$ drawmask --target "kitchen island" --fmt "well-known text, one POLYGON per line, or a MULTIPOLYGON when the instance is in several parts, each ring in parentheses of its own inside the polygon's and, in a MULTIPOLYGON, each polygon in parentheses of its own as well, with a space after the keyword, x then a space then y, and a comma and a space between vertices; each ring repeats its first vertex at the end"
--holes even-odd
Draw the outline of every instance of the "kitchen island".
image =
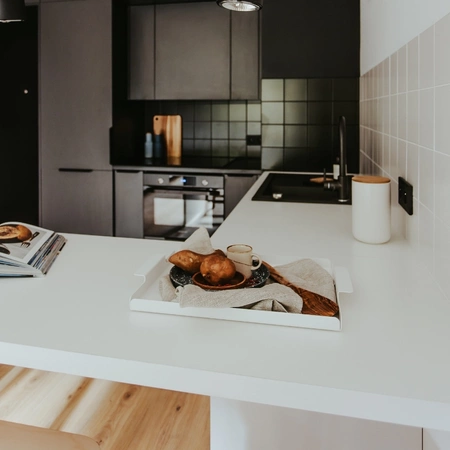
POLYGON ((0 363, 9 364, 212 396, 212 448, 227 448, 216 436, 225 431, 221 414, 232 416, 241 404, 273 408, 276 416, 279 407, 364 419, 450 431, 450 362, 448 355, 450 303, 403 239, 394 234, 389 243, 376 246, 357 242, 351 235, 351 206, 253 202, 251 198, 265 178, 264 174, 213 236, 214 247, 223 248, 232 243, 248 243, 258 254, 326 258, 349 269, 355 293, 341 295, 343 331, 335 332, 135 312, 129 311, 128 300, 142 280, 132 274, 152 255, 170 253, 180 247, 176 242, 74 235, 67 235, 69 241, 45 279, 0 279, 0 363))

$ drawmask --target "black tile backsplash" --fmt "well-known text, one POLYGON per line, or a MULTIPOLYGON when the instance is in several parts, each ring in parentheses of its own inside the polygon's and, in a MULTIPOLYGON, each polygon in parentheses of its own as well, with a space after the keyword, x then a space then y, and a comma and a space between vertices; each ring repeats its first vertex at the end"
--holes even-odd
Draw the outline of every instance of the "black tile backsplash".
POLYGON ((307 79, 307 101, 331 101, 333 98, 333 86, 332 79, 307 79))
POLYGON ((326 78, 322 79, 262 79, 261 101, 146 101, 144 106, 146 131, 151 131, 154 114, 181 114, 183 121, 183 153, 187 156, 218 156, 222 157, 249 156, 262 158, 262 169, 281 170, 322 171, 325 166, 331 172, 332 165, 339 153, 338 121, 341 114, 347 118, 348 170, 357 173, 359 165, 359 78, 326 78), (247 145, 246 139, 247 135, 261 135, 261 145, 247 145))
POLYGON ((318 125, 327 124, 332 124, 332 118, 333 104, 330 102, 308 102, 308 124, 314 124, 318 125))
POLYGON ((349 172, 357 172, 359 167, 359 78, 316 78, 306 79, 262 80, 262 169, 321 171, 325 168, 330 172, 339 154, 339 135, 338 124, 340 115, 345 115, 347 122, 347 138, 348 168, 349 172), (273 109, 282 101, 284 105, 284 113, 282 118, 283 128, 279 127, 281 113, 273 120, 273 109), (280 147, 283 151, 274 151, 280 147), (266 87, 269 92, 263 92, 266 87), (282 90, 283 96, 279 97, 282 90))

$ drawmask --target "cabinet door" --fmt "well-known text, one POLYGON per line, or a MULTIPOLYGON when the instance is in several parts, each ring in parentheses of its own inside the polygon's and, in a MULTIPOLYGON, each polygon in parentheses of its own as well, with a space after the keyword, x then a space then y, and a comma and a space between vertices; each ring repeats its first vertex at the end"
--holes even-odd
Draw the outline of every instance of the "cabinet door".
POLYGON ((156 82, 155 95, 157 99, 181 100, 186 99, 230 99, 230 12, 218 7, 215 2, 156 5, 156 43, 155 56, 156 60, 155 75, 156 82))
POLYGON ((128 98, 132 100, 139 99, 153 100, 155 96, 155 6, 153 5, 147 5, 143 6, 130 6, 129 11, 129 38, 130 42, 129 49, 129 59, 128 61, 129 73, 128 98))
POLYGON ((254 100, 260 98, 260 52, 259 33, 260 13, 248 13, 231 12, 231 100, 254 100))
POLYGON ((115 171, 114 185, 115 189, 114 203, 115 207, 115 236, 123 237, 144 238, 143 199, 143 173, 140 171, 115 171))
POLYGON ((235 175, 225 175, 225 217, 227 217, 243 197, 252 185, 254 184, 258 177, 257 175, 241 175, 243 176, 235 175))
POLYGON ((80 171, 48 170, 43 172, 42 183, 42 226, 60 232, 112 236, 113 224, 113 213, 112 196, 113 188, 112 171, 94 171, 84 170, 80 171))
POLYGON ((262 78, 316 78, 359 77, 360 71, 359 59, 360 43, 360 0, 348 0, 341 2, 330 0, 301 1, 297 0, 276 0, 265 2, 262 12, 262 78))
POLYGON ((112 86, 111 63, 112 59, 111 36, 111 0, 83 0, 79 1, 41 3, 40 8, 40 129, 41 141, 40 146, 41 164, 44 169, 54 169, 62 167, 96 169, 110 169, 109 160, 109 129, 112 123, 112 86))

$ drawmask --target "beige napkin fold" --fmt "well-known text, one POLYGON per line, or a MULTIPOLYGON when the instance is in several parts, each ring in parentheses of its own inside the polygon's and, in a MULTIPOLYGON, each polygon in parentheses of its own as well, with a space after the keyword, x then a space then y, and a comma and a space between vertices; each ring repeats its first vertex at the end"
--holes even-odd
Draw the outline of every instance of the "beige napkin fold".
MULTIPOLYGON (((174 288, 168 275, 159 278, 159 288, 161 296, 164 301, 177 302, 183 307, 194 307, 227 308, 231 307, 293 313, 302 313, 303 301, 301 297, 291 289, 278 283, 272 283, 269 279, 264 287, 258 288, 236 289, 217 291, 206 291, 196 285, 190 285, 174 288)), ((336 302, 336 296, 333 278, 322 266, 310 259, 303 259, 276 267, 277 271, 292 283, 305 289, 325 297, 336 302)), ((214 251, 207 231, 204 227, 197 229, 183 245, 181 249, 187 249, 208 255, 214 251)))

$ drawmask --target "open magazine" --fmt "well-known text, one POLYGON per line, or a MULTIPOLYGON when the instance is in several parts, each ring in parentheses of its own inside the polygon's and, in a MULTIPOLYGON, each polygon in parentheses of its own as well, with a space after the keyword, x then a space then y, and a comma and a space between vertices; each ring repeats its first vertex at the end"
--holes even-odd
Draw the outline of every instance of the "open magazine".
POLYGON ((26 276, 41 277, 46 274, 57 256, 64 246, 66 242, 66 238, 50 230, 27 224, 18 222, 7 222, 0 224, 0 277, 22 277, 26 276))

